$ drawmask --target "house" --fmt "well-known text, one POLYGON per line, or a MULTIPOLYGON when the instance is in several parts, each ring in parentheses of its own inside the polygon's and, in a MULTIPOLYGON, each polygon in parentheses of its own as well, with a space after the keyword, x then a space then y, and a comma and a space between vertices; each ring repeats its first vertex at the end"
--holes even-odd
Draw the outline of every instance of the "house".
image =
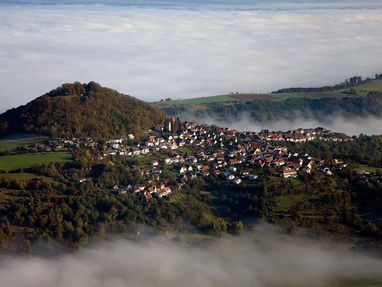
POLYGON ((229 166, 229 171, 232 172, 236 172, 237 170, 237 168, 233 166, 231 166, 230 168, 229 166))
POLYGON ((205 165, 202 167, 202 173, 204 176, 208 176, 210 171, 210 170, 209 166, 205 165))
POLYGON ((332 175, 333 174, 329 167, 326 167, 322 170, 323 172, 324 173, 327 175, 332 175))
POLYGON ((159 164, 159 162, 155 160, 152 162, 152 166, 154 167, 157 167, 159 164))
POLYGON ((150 186, 146 188, 147 192, 151 194, 154 193, 158 192, 157 191, 157 187, 155 186, 150 186))
POLYGON ((147 202, 153 199, 152 195, 150 194, 152 193, 145 192, 144 195, 144 197, 147 202))
POLYGON ((228 175, 227 179, 230 180, 234 180, 235 178, 236 177, 232 174, 228 175))
POLYGON ((254 175, 250 174, 247 176, 248 180, 253 181, 255 181, 258 177, 258 175, 254 175))
POLYGON ((218 175, 222 172, 218 169, 214 169, 214 172, 213 170, 214 175, 218 175))
POLYGON ((145 185, 141 184, 137 184, 139 185, 135 185, 134 188, 134 193, 137 193, 143 191, 145 189, 145 185))
POLYGON ((164 187, 160 189, 160 191, 159 189, 157 193, 159 197, 168 196, 172 191, 170 187, 164 187))
POLYGON ((293 177, 293 178, 297 177, 297 171, 295 169, 291 168, 286 168, 284 169, 282 174, 284 178, 286 178, 293 177))
POLYGON ((140 153, 143 155, 148 154, 149 153, 149 149, 146 147, 145 147, 141 149, 140 153))

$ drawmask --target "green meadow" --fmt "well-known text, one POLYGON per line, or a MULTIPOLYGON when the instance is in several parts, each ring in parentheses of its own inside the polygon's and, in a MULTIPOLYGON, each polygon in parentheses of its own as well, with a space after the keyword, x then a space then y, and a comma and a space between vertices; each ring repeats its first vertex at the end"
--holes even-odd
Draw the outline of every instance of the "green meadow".
POLYGON ((369 166, 360 166, 360 167, 356 169, 359 171, 367 172, 371 173, 382 172, 382 168, 375 167, 369 166))
MULTIPOLYGON (((356 90, 358 95, 366 96, 369 92, 378 91, 376 92, 381 92, 382 90, 382 80, 372 80, 368 82, 367 82, 357 85, 351 89, 353 89, 356 90)), ((350 89, 345 89, 348 90, 350 89)))
POLYGON ((15 150, 17 147, 22 146, 34 144, 38 142, 40 142, 46 139, 47 139, 47 137, 39 136, 28 134, 16 134, 18 135, 13 135, 8 137, 2 138, 0 138, 0 152, 3 152, 15 150))
POLYGON ((39 165, 51 163, 56 162, 70 161, 72 159, 72 155, 69 153, 62 153, 48 153, 26 154, 8 155, 0 157, 0 170, 8 171, 16 169, 21 169, 28 168, 39 165))
POLYGON ((233 97, 228 95, 219 95, 221 96, 215 96, 205 97, 186 99, 178 100, 174 100, 163 102, 158 103, 163 106, 182 105, 198 105, 214 103, 231 102, 237 100, 233 97))
POLYGON ((196 98, 173 100, 155 103, 162 107, 179 106, 202 106, 207 104, 222 103, 232 104, 239 101, 251 101, 260 99, 265 100, 268 96, 270 100, 278 100, 280 101, 292 98, 307 98, 311 99, 332 98, 338 98, 349 97, 349 94, 344 92, 348 92, 352 89, 356 90, 359 96, 366 96, 369 92, 376 91, 382 92, 382 80, 373 80, 357 85, 351 88, 333 91, 311 92, 295 92, 260 94, 262 95, 254 94, 244 94, 222 95, 196 98))

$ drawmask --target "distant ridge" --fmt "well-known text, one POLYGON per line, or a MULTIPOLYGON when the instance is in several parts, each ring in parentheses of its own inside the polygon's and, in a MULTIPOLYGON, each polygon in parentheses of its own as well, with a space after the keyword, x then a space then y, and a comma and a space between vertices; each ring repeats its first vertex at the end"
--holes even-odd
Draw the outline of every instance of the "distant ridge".
POLYGON ((239 120, 244 116, 249 119, 259 122, 264 122, 278 120, 294 120, 298 117, 309 118, 319 120, 326 120, 327 116, 339 115, 350 117, 365 117, 369 116, 382 117, 382 74, 378 73, 373 79, 369 78, 364 80, 358 76, 351 77, 344 82, 333 86, 298 88, 289 88, 283 89, 267 94, 234 92, 224 95, 208 97, 179 100, 164 99, 156 104, 169 115, 176 116, 184 120, 213 119, 222 122, 227 122, 239 120))

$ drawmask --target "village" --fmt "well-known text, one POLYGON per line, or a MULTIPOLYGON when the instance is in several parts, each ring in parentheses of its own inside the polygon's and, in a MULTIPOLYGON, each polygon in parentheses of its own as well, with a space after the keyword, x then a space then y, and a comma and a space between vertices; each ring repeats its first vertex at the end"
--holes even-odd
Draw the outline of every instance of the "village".
MULTIPOLYGON (((143 196, 148 202, 153 196, 162 197, 170 195, 174 189, 179 189, 191 179, 198 177, 205 177, 214 176, 227 183, 237 185, 256 182, 262 170, 271 170, 274 176, 286 178, 295 178, 304 173, 310 174, 314 169, 328 176, 333 174, 333 165, 339 168, 347 166, 342 160, 337 159, 330 163, 314 159, 307 154, 298 154, 289 152, 287 147, 283 146, 282 142, 303 142, 315 140, 336 141, 343 141, 352 140, 352 138, 342 134, 336 134, 322 128, 308 129, 301 129, 285 132, 276 132, 262 131, 258 133, 254 132, 241 132, 234 129, 203 125, 192 122, 184 122, 174 132, 175 119, 171 118, 167 123, 157 126, 147 132, 142 139, 138 140, 133 134, 101 143, 97 142, 90 138, 80 139, 52 139, 44 143, 28 148, 28 152, 47 152, 65 149, 72 150, 79 148, 88 149, 98 154, 99 160, 112 162, 119 158, 149 159, 146 165, 140 168, 144 183, 133 185, 129 184, 121 186, 117 182, 110 191, 115 194, 124 194, 128 192, 143 196), (171 169, 177 179, 177 185, 169 186, 167 180, 161 177, 164 168, 171 169)), ((79 183, 91 180, 91 178, 80 178, 79 183)), ((136 169, 134 164, 131 168, 136 169)))

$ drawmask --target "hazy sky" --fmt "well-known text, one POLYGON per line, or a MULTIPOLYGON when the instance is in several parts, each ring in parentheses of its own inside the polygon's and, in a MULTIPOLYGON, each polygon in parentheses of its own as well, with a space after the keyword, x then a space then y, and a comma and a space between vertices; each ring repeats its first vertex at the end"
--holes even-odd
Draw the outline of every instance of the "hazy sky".
POLYGON ((282 87, 333 84, 355 74, 366 76, 382 71, 382 59, 379 54, 382 49, 382 1, 280 1, 158 1, 61 1, 79 5, 56 5, 56 1, 30 0, 16 2, 50 3, 50 5, 9 4, 17 1, 4 1, 0 2, 0 111, 22 104, 66 82, 80 81, 85 83, 92 80, 147 101, 157 100, 165 97, 178 98, 215 95, 232 91, 270 91, 282 87), (83 5, 87 3, 102 2, 114 5, 83 5))

